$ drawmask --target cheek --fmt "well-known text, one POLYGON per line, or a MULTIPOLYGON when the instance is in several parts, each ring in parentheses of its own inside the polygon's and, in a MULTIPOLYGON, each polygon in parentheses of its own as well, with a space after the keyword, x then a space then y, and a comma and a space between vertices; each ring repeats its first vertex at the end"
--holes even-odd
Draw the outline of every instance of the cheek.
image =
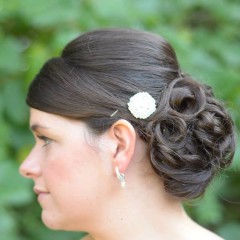
POLYGON ((101 182, 101 178, 104 177, 104 169, 102 161, 96 151, 90 148, 85 146, 80 148, 63 148, 56 153, 52 152, 51 157, 50 154, 47 163, 45 167, 44 175, 46 186, 56 199, 55 200, 60 202, 62 199, 66 199, 72 202, 75 198, 77 202, 84 197, 89 199, 97 197, 93 194, 98 195, 98 191, 101 182))
POLYGON ((106 199, 110 198, 109 194, 111 191, 111 179, 112 177, 111 164, 107 164, 110 160, 107 155, 89 146, 82 145, 79 147, 65 147, 53 148, 48 153, 43 175, 45 184, 50 193, 50 197, 48 202, 43 208, 43 219, 46 225, 52 228, 59 228, 67 230, 73 230, 80 229, 92 224, 92 220, 101 214, 104 210, 106 199))
MULTIPOLYGON (((102 167, 101 160, 96 152, 88 148, 80 149, 71 148, 67 150, 62 149, 56 153, 52 152, 48 156, 48 158, 44 167, 44 181, 48 190, 50 191, 50 198, 48 204, 43 206, 43 218, 45 221, 46 225, 56 224, 58 227, 63 225, 69 229, 75 228, 75 223, 82 219, 84 223, 91 215, 95 215, 103 201, 100 199, 105 196, 103 186, 101 183, 101 179, 104 175, 103 171, 101 171, 102 167)), ((51 228, 55 228, 52 225, 51 228)))

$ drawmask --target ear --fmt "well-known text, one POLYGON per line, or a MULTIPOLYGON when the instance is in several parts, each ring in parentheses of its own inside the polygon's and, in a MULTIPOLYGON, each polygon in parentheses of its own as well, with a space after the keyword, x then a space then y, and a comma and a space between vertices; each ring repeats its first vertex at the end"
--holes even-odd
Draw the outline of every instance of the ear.
POLYGON ((136 133, 133 127, 128 121, 121 119, 116 122, 111 126, 110 131, 111 137, 114 141, 115 142, 115 146, 113 158, 114 164, 114 170, 116 165, 118 167, 120 172, 125 172, 133 156, 135 148, 136 138, 136 133))

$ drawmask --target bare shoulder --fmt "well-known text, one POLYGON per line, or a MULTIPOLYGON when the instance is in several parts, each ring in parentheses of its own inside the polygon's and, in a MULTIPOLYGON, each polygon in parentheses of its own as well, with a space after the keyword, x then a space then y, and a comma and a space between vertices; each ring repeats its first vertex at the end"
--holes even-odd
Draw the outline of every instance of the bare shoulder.
POLYGON ((203 227, 195 222, 191 220, 191 222, 188 226, 189 231, 188 232, 188 237, 186 234, 185 239, 189 239, 202 240, 224 240, 223 238, 209 230, 203 227))
MULTIPOLYGON (((209 237, 211 237, 212 240, 225 240, 223 238, 218 235, 217 235, 214 233, 210 232, 211 234, 209 237)), ((210 239, 211 238, 209 238, 209 239, 210 239)))
POLYGON ((206 239, 213 240, 224 240, 224 239, 214 233, 209 231, 210 232, 206 233, 206 234, 204 239, 208 240, 206 239))
POLYGON ((195 234, 196 238, 195 236, 195 240, 203 240, 201 239, 210 240, 224 240, 223 238, 212 232, 204 228, 203 227, 200 231, 196 231, 195 234))

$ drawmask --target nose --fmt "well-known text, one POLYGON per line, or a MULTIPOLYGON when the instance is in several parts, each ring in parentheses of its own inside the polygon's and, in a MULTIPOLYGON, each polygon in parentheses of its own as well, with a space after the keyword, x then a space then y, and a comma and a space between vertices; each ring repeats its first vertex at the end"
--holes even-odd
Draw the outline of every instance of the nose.
POLYGON ((30 178, 33 179, 37 177, 41 174, 41 169, 39 156, 37 154, 34 149, 33 149, 27 157, 22 163, 19 168, 19 171, 22 176, 26 178, 30 178))

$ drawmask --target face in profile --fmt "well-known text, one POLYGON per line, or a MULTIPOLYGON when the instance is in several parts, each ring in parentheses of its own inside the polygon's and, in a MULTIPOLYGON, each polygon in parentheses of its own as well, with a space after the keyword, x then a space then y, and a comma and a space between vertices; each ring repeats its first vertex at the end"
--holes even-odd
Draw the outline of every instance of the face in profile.
POLYGON ((98 216, 103 209, 104 203, 107 199, 110 187, 110 182, 111 174, 109 174, 111 167, 108 162, 107 139, 104 135, 96 137, 91 134, 89 129, 83 122, 69 119, 56 115, 51 114, 34 109, 31 109, 30 124, 36 142, 33 148, 21 166, 20 171, 23 176, 32 179, 34 183, 34 190, 38 197, 38 201, 42 208, 42 221, 49 227, 53 229, 60 229, 73 230, 86 227, 90 223, 88 220, 98 216))

